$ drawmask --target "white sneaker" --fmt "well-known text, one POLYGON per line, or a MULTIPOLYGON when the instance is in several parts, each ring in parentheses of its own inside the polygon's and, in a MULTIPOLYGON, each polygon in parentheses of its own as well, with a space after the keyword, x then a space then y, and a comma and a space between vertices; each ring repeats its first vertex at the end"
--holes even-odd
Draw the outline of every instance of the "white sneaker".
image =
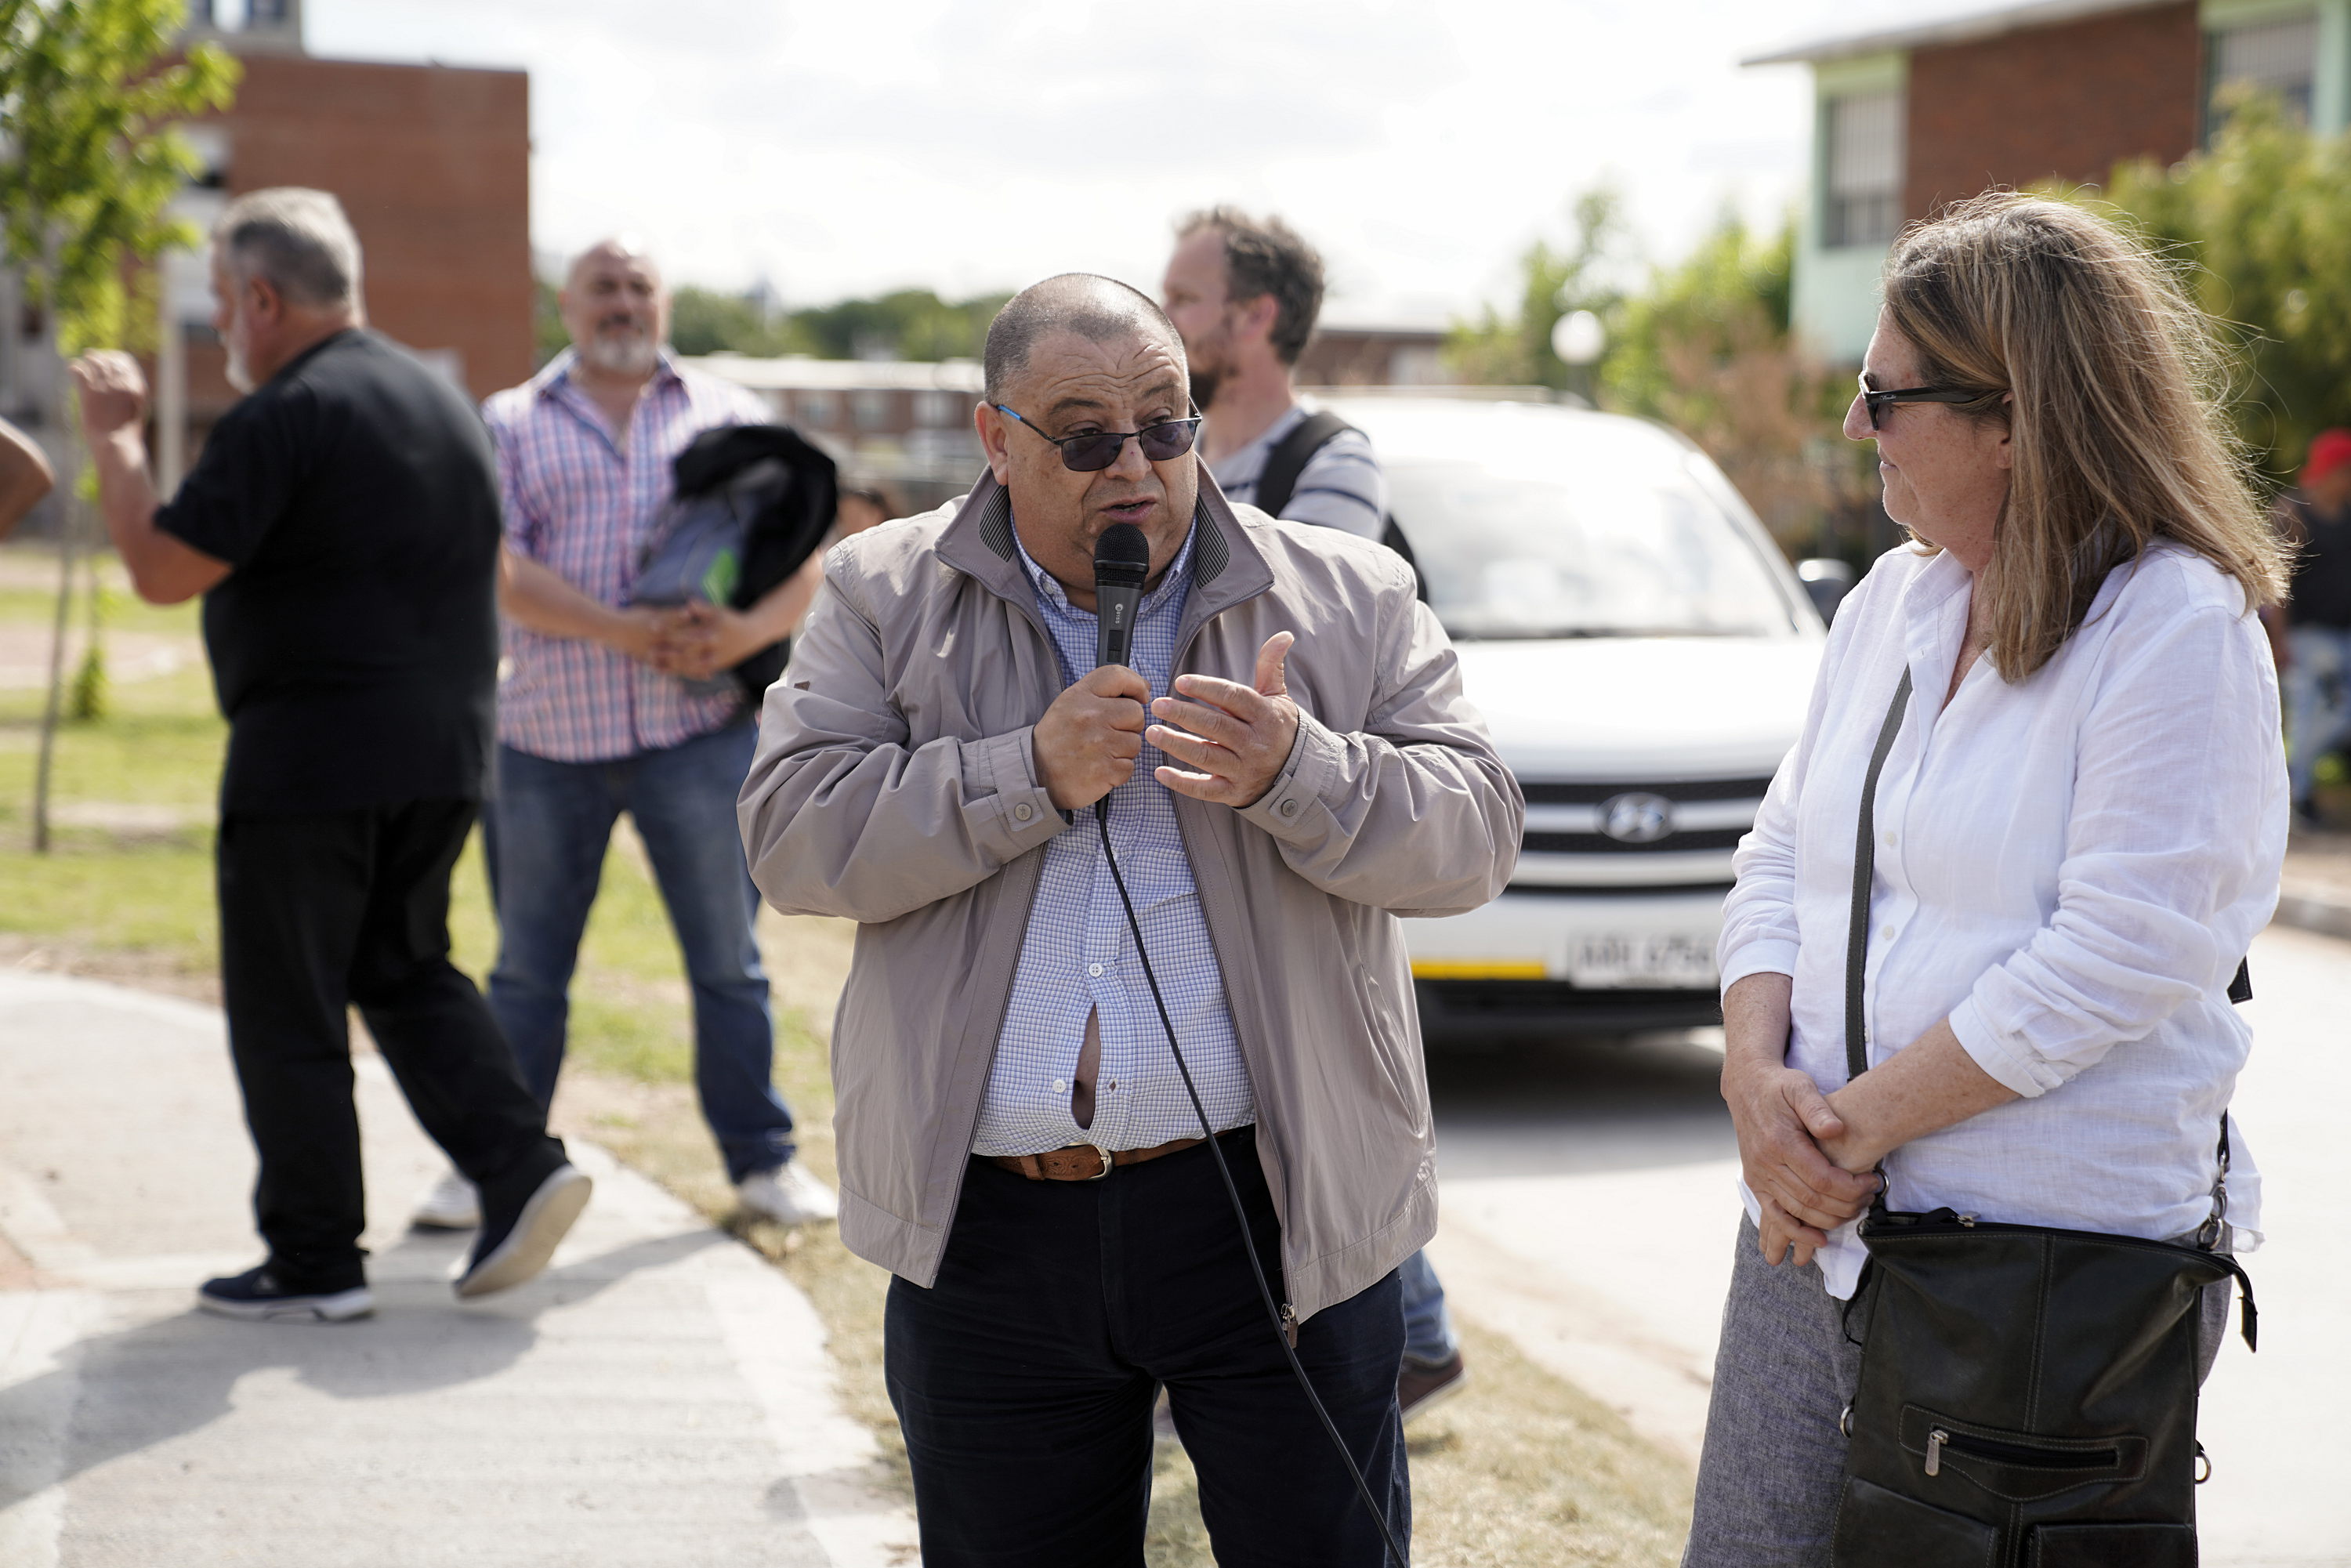
POLYGON ((434 1230, 469 1230, 480 1227, 480 1209, 477 1190, 454 1169, 443 1176, 417 1206, 411 1216, 413 1228, 434 1230))
POLYGON ((739 1204, 755 1216, 784 1226, 797 1226, 837 1218, 839 1206, 836 1195, 796 1160, 772 1169, 753 1173, 736 1186, 739 1204))

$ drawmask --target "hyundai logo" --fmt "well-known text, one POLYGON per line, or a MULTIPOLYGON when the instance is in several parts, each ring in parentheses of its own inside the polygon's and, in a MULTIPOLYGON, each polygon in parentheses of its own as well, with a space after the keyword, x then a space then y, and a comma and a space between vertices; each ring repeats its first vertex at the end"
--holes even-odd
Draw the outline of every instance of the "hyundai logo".
POLYGON ((1644 792, 1631 792, 1613 797, 1601 804, 1599 810, 1601 831, 1608 837, 1622 843, 1642 844, 1656 842, 1675 832, 1673 802, 1660 796, 1644 792))

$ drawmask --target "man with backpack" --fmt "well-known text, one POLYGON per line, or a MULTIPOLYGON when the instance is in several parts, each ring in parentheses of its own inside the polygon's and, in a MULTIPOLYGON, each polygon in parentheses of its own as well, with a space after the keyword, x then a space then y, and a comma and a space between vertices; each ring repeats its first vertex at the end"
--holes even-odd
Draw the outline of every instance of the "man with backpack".
MULTIPOLYGON (((532 1092, 551 1101, 565 1050, 569 981, 617 817, 630 815, 679 941, 691 988, 698 1097, 744 1211, 785 1225, 834 1218, 835 1195, 794 1159, 793 1118, 772 1083, 772 1013, 752 924, 758 903, 736 822, 736 801, 757 741, 752 708, 731 672, 774 650, 805 612, 819 582, 815 562, 747 604, 715 594, 680 603, 646 603, 646 579, 682 455, 709 455, 726 426, 765 426, 772 416, 753 392, 676 365, 666 351, 669 294, 653 260, 629 241, 605 240, 573 261, 559 302, 573 344, 528 383, 493 395, 483 410, 496 444, 507 523, 498 600, 506 624, 507 666, 499 687, 495 797, 486 818, 486 848, 501 940, 487 994, 532 1092)), ((470 1187, 454 1176, 437 1186, 414 1217, 424 1227, 461 1228, 475 1223, 470 1187)), ((743 443, 788 431, 735 432, 743 443)))
MULTIPOLYGON (((1310 409, 1297 396, 1293 371, 1313 331, 1325 289, 1322 257, 1279 217, 1256 218, 1229 206, 1216 206, 1184 218, 1163 282, 1165 309, 1185 341, 1193 401, 1204 418, 1198 444, 1204 460, 1228 500, 1256 507, 1283 520, 1333 528, 1386 543, 1411 559, 1410 549, 1388 516, 1386 481, 1366 437, 1332 413, 1310 409)), ((1459 1390, 1467 1377, 1462 1351, 1447 1315, 1443 1288, 1424 1253, 1415 1252, 1400 1269, 1407 1337, 1397 1396, 1406 1420, 1459 1390)))

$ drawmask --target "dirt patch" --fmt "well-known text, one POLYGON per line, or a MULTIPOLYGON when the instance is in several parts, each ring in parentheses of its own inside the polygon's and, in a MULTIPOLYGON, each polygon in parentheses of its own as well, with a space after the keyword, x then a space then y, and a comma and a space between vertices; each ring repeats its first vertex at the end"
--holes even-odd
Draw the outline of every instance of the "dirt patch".
POLYGON ((222 998, 217 969, 191 970, 169 954, 90 946, 17 935, 0 934, 0 967, 29 972, 57 974, 116 984, 217 1006, 222 998))

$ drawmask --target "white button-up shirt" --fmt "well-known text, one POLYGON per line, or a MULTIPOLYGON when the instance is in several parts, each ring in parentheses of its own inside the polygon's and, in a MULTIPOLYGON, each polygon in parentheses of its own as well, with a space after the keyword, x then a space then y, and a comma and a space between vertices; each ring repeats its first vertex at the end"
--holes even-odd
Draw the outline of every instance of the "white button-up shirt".
MULTIPOLYGON (((974 1153, 1017 1156, 1091 1142, 1113 1152, 1199 1135, 1199 1124, 1167 1045, 1090 810, 1048 842, 975 1134, 974 1153), (1088 1015, 1098 1011, 1102 1049, 1092 1126, 1078 1128, 1070 1100, 1088 1015)), ((1155 779, 1167 757, 1145 742, 1127 781, 1113 790, 1109 831, 1174 1028, 1211 1124, 1220 1133, 1255 1121, 1254 1099, 1170 789, 1155 779)), ((1160 583, 1137 607, 1130 664, 1157 696, 1169 692, 1200 523, 1196 521, 1160 583)), ((1031 559, 1014 539, 1070 682, 1093 668, 1098 622, 1094 614, 1073 607, 1059 583, 1031 559)))
MULTIPOLYGON (((1942 706, 1968 622, 1970 577, 1955 559, 1905 548, 1886 555, 1839 610, 1803 730, 1739 852, 1719 951, 1724 988, 1758 971, 1792 976, 1791 1062, 1827 1090, 1845 1082, 1845 955, 1860 794, 1873 747, 1905 664, 1916 689, 1879 785, 1864 1009, 1869 1063, 1880 1064, 1946 1017, 1973 1061, 2022 1098, 1912 1142, 1886 1159, 1889 1207, 1917 1211, 1945 1206, 1995 1220, 2170 1239, 2193 1230, 2208 1218, 2220 1121, 2250 1046, 2250 1032, 2224 995, 2237 967, 2275 905, 2288 818, 2278 698, 2270 650, 2236 583, 2192 552, 2166 544, 2109 575, 2084 623, 2040 672, 2011 685, 1981 658, 1942 706)), ((2259 1245, 2259 1174, 2232 1118, 2229 1217, 2241 1251, 2259 1245)), ((1847 1225, 1820 1259, 1833 1294, 1850 1295, 1865 1251, 1847 1225)))

